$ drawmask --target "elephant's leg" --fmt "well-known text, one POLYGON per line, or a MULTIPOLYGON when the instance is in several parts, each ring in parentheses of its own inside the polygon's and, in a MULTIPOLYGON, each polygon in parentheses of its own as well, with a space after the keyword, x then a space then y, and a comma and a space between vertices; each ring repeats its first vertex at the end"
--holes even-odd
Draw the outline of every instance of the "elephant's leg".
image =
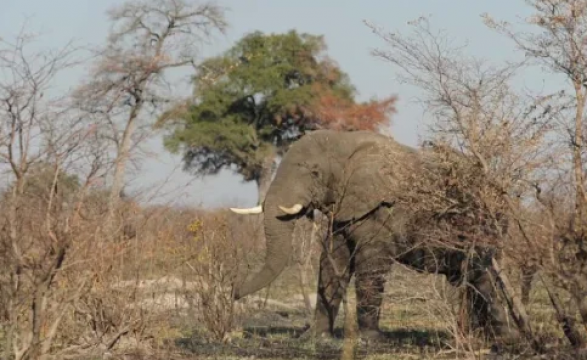
POLYGON ((469 279, 468 295, 472 319, 471 323, 476 327, 483 329, 485 333, 489 338, 500 339, 504 341, 514 340, 520 336, 515 324, 509 321, 508 313, 500 302, 497 296, 495 280, 496 276, 495 272, 488 266, 483 266, 479 265, 476 269, 472 269, 472 275, 469 279))
POLYGON ((355 265, 355 282, 357 302, 357 314, 359 329, 363 337, 379 337, 381 334, 379 327, 379 323, 386 279, 385 278, 391 267, 391 261, 388 259, 378 259, 379 253, 376 248, 361 249, 357 254, 355 265))
POLYGON ((387 272, 391 271, 392 261, 389 250, 389 244, 391 240, 391 235, 386 223, 376 213, 375 217, 367 219, 353 229, 351 235, 356 244, 355 257, 355 282, 357 302, 357 314, 359 329, 362 337, 377 338, 381 336, 379 323, 387 272))
POLYGON ((328 239, 324 240, 326 249, 323 249, 320 260, 320 266, 318 284, 318 292, 315 317, 315 330, 317 335, 334 335, 334 325, 340 306, 342 298, 352 275, 351 260, 351 253, 343 234, 335 234, 331 240, 328 239))

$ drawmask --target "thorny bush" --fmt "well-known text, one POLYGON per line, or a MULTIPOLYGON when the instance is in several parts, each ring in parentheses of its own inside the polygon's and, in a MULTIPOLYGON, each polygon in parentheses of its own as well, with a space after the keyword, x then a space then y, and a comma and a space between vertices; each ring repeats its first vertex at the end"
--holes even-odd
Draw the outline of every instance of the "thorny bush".
POLYGON ((226 213, 218 212, 200 215, 187 226, 190 236, 183 237, 178 243, 167 248, 170 257, 174 258, 173 263, 178 264, 178 272, 181 277, 185 292, 183 294, 189 307, 194 311, 194 315, 201 321, 211 337, 220 341, 226 340, 228 333, 234 329, 237 309, 232 298, 233 285, 236 280, 241 257, 239 242, 235 240, 230 229, 226 213))

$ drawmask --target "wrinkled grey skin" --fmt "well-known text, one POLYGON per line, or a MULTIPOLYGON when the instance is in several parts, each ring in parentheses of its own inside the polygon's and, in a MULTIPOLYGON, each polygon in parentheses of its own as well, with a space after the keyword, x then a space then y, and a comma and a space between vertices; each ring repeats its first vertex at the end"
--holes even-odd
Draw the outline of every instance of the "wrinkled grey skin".
MULTIPOLYGON (((357 313, 361 336, 376 337, 380 336, 379 319, 386 274, 395 260, 416 270, 444 274, 453 285, 462 282, 461 266, 464 258, 464 253, 413 245, 419 240, 413 239, 401 230, 407 219, 407 213, 394 204, 394 195, 409 183, 404 174, 411 173, 423 165, 421 155, 415 149, 404 146, 386 136, 368 131, 342 132, 319 130, 305 135, 292 145, 282 160, 262 206, 264 214, 264 228, 267 244, 265 264, 259 272, 235 290, 234 298, 239 299, 269 285, 284 269, 292 252, 292 236, 296 219, 316 209, 325 214, 333 214, 333 239, 329 245, 331 258, 324 251, 321 256, 315 329, 318 334, 331 334, 344 290, 335 274, 343 272, 346 285, 354 273, 357 295, 357 313), (297 215, 287 215, 279 206, 289 208, 299 203, 304 207, 297 215)), ((505 335, 506 313, 493 299, 496 295, 488 272, 491 254, 474 258, 471 265, 476 270, 467 272, 467 279, 478 292, 474 307, 483 313, 477 317, 479 325, 490 329, 496 336, 505 335)))

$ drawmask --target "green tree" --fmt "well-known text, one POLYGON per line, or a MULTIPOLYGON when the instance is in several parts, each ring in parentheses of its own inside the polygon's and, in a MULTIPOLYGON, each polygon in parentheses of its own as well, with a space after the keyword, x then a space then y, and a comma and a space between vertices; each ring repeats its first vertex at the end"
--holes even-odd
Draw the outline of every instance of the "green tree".
MULTIPOLYGON (((51 195, 51 193, 58 193, 64 196, 69 196, 77 191, 81 185, 79 178, 76 174, 72 174, 62 171, 58 171, 53 163, 40 161, 31 165, 26 177, 26 181, 22 191, 23 195, 34 197, 40 199, 47 200, 51 195)), ((14 183, 11 183, 2 195, 5 196, 13 191, 14 183)))
POLYGON ((194 96, 181 106, 164 114, 157 125, 171 130, 165 137, 165 147, 173 153, 183 153, 185 169, 201 175, 215 174, 223 168, 234 167, 235 171, 243 176, 245 181, 255 181, 258 187, 260 203, 264 198, 278 157, 286 151, 289 144, 305 132, 321 128, 335 128, 344 130, 375 129, 389 121, 389 115, 395 111, 395 97, 361 103, 355 102, 356 92, 348 77, 326 54, 326 45, 322 36, 298 33, 292 30, 284 34, 266 34, 254 32, 245 36, 231 48, 219 56, 208 59, 199 65, 194 80, 194 96))
POLYGON ((19 192, 18 197, 19 201, 26 202, 28 207, 21 210, 26 213, 30 207, 45 211, 49 210, 53 213, 62 211, 62 204, 71 202, 81 185, 77 175, 68 173, 62 170, 58 170, 55 165, 49 162, 40 161, 31 165, 25 176, 25 180, 21 189, 14 189, 17 185, 16 181, 11 182, 0 194, 0 198, 3 203, 10 201, 11 195, 14 191, 19 192), (47 209, 50 204, 52 209, 47 209))

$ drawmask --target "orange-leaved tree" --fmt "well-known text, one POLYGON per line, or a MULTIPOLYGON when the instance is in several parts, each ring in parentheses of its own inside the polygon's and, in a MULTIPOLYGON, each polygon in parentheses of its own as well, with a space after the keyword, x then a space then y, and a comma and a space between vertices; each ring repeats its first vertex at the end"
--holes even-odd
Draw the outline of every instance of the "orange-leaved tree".
POLYGON ((396 112, 396 106, 397 96, 392 96, 379 100, 374 99, 363 103, 358 103, 349 99, 339 97, 320 84, 316 84, 314 87, 317 96, 310 106, 310 113, 319 121, 316 121, 317 126, 337 130, 365 130, 378 131, 382 125, 389 125, 390 115, 396 112))

